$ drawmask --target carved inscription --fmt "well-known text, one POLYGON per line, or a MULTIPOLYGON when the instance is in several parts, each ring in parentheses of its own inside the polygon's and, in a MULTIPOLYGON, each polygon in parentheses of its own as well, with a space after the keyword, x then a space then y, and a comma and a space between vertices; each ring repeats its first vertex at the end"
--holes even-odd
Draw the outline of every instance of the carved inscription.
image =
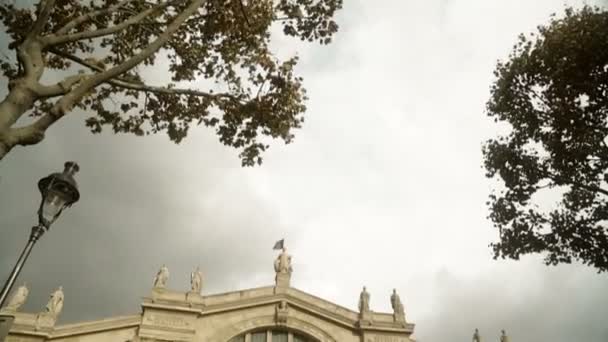
POLYGON ((374 337, 374 342, 405 342, 408 341, 404 338, 399 337, 395 336, 378 335, 374 337))
POLYGON ((148 321, 156 325, 168 327, 180 328, 184 328, 189 326, 188 322, 183 319, 184 318, 165 315, 152 314, 148 317, 148 321))

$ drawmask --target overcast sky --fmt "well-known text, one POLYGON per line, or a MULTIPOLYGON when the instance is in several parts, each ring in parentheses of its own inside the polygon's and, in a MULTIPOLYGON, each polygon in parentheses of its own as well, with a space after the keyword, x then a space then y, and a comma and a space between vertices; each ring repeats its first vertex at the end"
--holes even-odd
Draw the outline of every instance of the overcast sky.
MULTIPOLYGON (((274 44, 279 55, 289 55, 297 49, 302 59, 297 71, 304 76, 310 99, 305 124, 291 145, 274 144, 260 168, 241 168, 236 151, 221 146, 210 129, 193 129, 188 139, 177 146, 162 135, 144 138, 87 133, 82 114, 74 113, 51 128, 41 145, 16 149, 0 163, 0 278, 5 279, 27 238, 39 200, 37 179, 61 168, 65 160, 78 161, 81 201, 64 213, 35 248, 19 280, 30 283, 30 297, 24 311, 41 311, 54 288, 63 284, 67 301, 61 319, 62 323, 138 313, 141 297, 149 293, 154 275, 163 262, 170 268, 169 288, 187 290, 190 271, 199 264, 205 275, 204 293, 214 293, 273 284, 273 243, 283 236, 294 261, 293 286, 355 310, 361 286, 366 285, 371 293, 371 310, 390 312, 389 294, 395 287, 403 299, 408 321, 416 323, 415 336, 422 342, 470 341, 474 328, 479 328, 484 341, 497 341, 501 329, 506 329, 513 342, 608 342, 608 276, 579 265, 545 267, 535 255, 518 261, 493 261, 489 245, 498 235, 488 221, 485 203, 491 187, 482 170, 481 145, 498 130, 483 112, 496 61, 506 57, 520 32, 530 32, 567 4, 580 6, 583 1, 537 0, 447 0, 391 1, 347 0, 339 16, 340 32, 331 46, 303 45, 281 39, 274 44)), ((6 80, 1 80, 0 95, 6 94, 6 80)), ((163 80, 163 74, 152 74, 151 81, 163 80)))

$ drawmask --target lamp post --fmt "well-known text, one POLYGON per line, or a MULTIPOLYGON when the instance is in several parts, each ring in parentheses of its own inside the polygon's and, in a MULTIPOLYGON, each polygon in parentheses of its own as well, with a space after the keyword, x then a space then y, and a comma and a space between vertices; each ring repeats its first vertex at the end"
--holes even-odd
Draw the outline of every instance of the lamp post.
POLYGON ((38 182, 38 187, 41 193, 41 202, 38 211, 38 224, 32 228, 29 239, 16 264, 10 274, 0 294, 0 309, 3 306, 13 285, 29 255, 34 245, 43 234, 50 229, 51 224, 57 219, 63 210, 78 201, 80 196, 74 174, 79 170, 79 166, 74 162, 65 162, 65 167, 62 173, 54 173, 42 179, 38 182))

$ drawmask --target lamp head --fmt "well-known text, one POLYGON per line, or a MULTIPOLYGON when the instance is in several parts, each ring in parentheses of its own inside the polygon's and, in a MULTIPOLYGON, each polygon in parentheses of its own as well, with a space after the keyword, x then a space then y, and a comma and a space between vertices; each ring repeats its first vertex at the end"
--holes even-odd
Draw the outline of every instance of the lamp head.
POLYGON ((80 196, 77 184, 74 178, 74 174, 79 171, 79 166, 74 162, 66 162, 62 173, 54 173, 42 179, 37 183, 42 197, 40 206, 38 212, 39 222, 47 231, 51 224, 57 219, 63 210, 78 201, 80 196))

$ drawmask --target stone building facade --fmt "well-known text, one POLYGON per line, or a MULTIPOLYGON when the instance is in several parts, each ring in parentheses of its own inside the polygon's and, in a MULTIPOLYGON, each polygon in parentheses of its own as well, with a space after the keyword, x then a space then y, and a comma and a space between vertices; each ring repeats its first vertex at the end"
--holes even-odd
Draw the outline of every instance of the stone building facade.
POLYGON ((291 287, 291 258, 284 248, 274 263, 276 275, 275 285, 219 294, 201 295, 202 275, 198 269, 191 274, 192 289, 188 292, 177 292, 167 288, 168 270, 164 265, 157 274, 151 294, 143 300, 141 314, 63 325, 55 325, 56 318, 61 313, 55 309, 59 303, 62 308, 63 293, 51 299, 45 312, 37 313, 20 312, 18 308, 23 298, 16 301, 19 305, 14 305, 10 309, 15 318, 6 342, 76 341, 80 342, 117 341, 121 342, 150 341, 233 342, 413 342, 414 325, 406 321, 402 304, 396 292, 390 297, 394 312, 390 313, 373 312, 369 308, 369 295, 364 288, 361 294, 358 311, 351 310, 291 287))

